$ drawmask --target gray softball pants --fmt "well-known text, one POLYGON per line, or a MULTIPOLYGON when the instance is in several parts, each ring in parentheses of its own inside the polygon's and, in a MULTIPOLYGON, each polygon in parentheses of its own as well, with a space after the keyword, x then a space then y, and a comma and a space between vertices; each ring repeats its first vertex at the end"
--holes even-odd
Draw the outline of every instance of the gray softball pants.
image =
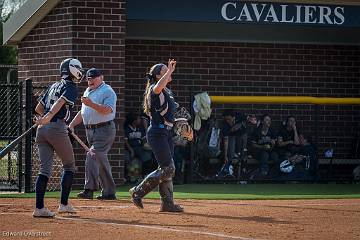
POLYGON ((99 186, 99 180, 102 191, 101 190, 101 195, 105 196, 111 195, 116 193, 116 188, 115 183, 112 176, 111 167, 108 158, 107 154, 111 148, 115 139, 116 130, 114 121, 109 125, 108 125, 94 129, 86 129, 87 142, 92 146, 90 147, 95 153, 94 157, 89 154, 86 155, 85 170, 85 182, 84 189, 94 190, 98 190, 99 186))
POLYGON ((75 172, 75 160, 72 145, 68 134, 66 122, 59 120, 56 122, 51 122, 47 125, 43 125, 37 128, 36 139, 36 143, 38 144, 38 148, 40 163, 40 174, 46 176, 50 178, 52 172, 53 164, 54 150, 60 159, 61 159, 64 171, 70 171, 75 172))

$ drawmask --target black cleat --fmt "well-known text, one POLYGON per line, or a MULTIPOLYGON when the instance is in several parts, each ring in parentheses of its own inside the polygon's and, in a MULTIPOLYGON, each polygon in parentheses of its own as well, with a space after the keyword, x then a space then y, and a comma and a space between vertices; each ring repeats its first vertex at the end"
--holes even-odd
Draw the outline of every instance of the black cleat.
POLYGON ((184 210, 180 205, 172 203, 161 203, 160 212, 184 212, 184 210))
POLYGON ((88 189, 85 189, 85 190, 79 193, 78 193, 77 197, 83 199, 93 199, 93 191, 88 189))
POLYGON ((143 206, 142 199, 140 197, 136 197, 135 194, 135 187, 134 187, 130 189, 129 192, 131 197, 131 201, 132 201, 134 205, 140 209, 141 209, 145 208, 143 206))

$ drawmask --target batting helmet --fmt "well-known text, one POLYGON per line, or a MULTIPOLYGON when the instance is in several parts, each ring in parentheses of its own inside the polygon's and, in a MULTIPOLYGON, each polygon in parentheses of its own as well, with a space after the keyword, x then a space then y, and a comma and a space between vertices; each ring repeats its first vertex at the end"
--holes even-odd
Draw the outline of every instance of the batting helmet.
POLYGON ((293 171, 294 167, 293 163, 292 163, 288 160, 283 160, 285 161, 281 162, 280 167, 280 171, 284 173, 289 173, 293 171))
POLYGON ((68 58, 64 60, 63 60, 61 64, 60 65, 60 74, 62 78, 65 78, 70 77, 76 81, 77 83, 80 82, 84 75, 81 62, 77 59, 72 58, 68 58))

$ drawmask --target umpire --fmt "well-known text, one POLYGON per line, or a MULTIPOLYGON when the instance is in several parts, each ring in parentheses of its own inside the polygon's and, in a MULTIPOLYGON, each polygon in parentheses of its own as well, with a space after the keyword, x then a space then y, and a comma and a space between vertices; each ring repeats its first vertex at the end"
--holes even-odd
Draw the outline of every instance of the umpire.
POLYGON ((78 198, 92 199, 94 191, 98 190, 99 180, 102 189, 101 194, 97 199, 102 200, 115 200, 116 187, 112 175, 111 169, 107 155, 108 152, 111 148, 115 139, 116 129, 114 121, 116 110, 116 105, 117 97, 113 89, 103 81, 104 77, 99 70, 95 68, 92 68, 87 71, 86 76, 88 87, 81 98, 82 106, 81 111, 79 111, 69 126, 72 131, 76 125, 83 123, 85 127, 87 140, 95 154, 93 155, 87 152, 85 166, 85 181, 84 190, 78 194, 78 198))

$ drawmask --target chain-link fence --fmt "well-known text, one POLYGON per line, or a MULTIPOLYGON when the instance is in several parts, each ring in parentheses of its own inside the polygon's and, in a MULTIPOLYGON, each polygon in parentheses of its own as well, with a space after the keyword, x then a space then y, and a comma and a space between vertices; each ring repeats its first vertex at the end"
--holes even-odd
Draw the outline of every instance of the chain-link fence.
MULTIPOLYGON (((22 84, 17 84, 17 75, 12 73, 16 73, 16 66, 10 65, 0 65, 0 139, 0 149, 4 148, 22 133, 21 123, 21 97, 22 84)), ((0 191, 11 190, 21 190, 22 186, 22 167, 21 144, 16 147, 0 160, 0 191)))
MULTIPOLYGON (((55 152, 51 178, 49 180, 47 188, 48 191, 53 191, 60 190, 61 186, 62 165, 61 161, 57 156, 55 152)), ((38 150, 38 146, 36 142, 35 141, 35 134, 33 134, 32 141, 32 161, 31 178, 32 182, 31 187, 32 185, 32 191, 34 190, 36 178, 39 172, 40 164, 38 150)), ((32 92, 32 96, 33 110, 35 109, 36 105, 38 102, 38 100, 43 94, 46 90, 49 84, 45 84, 33 83, 32 92)))

